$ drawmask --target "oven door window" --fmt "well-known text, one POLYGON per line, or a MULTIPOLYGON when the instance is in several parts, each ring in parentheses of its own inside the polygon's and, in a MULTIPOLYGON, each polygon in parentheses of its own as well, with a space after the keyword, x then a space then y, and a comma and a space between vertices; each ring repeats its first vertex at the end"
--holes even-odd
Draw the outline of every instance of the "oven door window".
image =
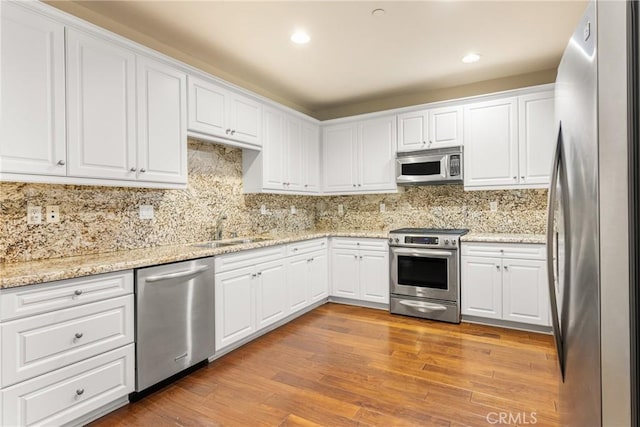
POLYGON ((443 258, 404 256, 401 255, 397 257, 398 277, 398 285, 412 286, 433 289, 448 290, 448 260, 443 258))
POLYGON ((442 175, 442 163, 439 159, 438 161, 433 161, 414 163, 410 163, 402 164, 401 168, 403 176, 423 176, 442 175))

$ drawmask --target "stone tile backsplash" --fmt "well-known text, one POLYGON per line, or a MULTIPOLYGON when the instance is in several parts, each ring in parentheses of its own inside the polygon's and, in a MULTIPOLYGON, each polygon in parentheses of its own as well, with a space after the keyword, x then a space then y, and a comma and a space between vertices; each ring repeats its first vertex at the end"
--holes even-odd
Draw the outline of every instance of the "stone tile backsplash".
POLYGON ((232 232, 243 235, 311 230, 385 230, 402 226, 466 227, 478 232, 543 233, 545 224, 546 190, 464 192, 461 185, 408 187, 397 194, 346 196, 297 196, 242 193, 242 150, 189 140, 189 186, 183 190, 170 190, 16 183, 0 183, 0 262, 15 262, 163 245, 184 244, 212 239, 216 218, 226 213, 223 237, 230 237, 232 232), (60 205, 60 223, 26 225, 26 209, 28 205, 60 205), (155 216, 153 220, 139 220, 138 209, 143 204, 154 206, 155 216), (498 201, 498 212, 489 211, 489 201, 498 201), (261 216, 259 207, 264 204, 268 213, 261 216), (338 204, 343 204, 344 214, 338 214, 338 204), (385 204, 386 212, 380 213, 380 202, 385 204), (296 206, 297 214, 290 214, 291 205, 296 206))

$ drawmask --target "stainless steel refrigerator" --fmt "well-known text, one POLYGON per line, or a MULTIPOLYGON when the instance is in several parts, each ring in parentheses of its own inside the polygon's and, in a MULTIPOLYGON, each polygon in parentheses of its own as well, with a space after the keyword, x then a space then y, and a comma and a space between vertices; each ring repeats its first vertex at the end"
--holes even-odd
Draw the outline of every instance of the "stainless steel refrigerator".
POLYGON ((629 220, 628 103, 630 90, 628 86, 628 29, 629 5, 622 1, 591 1, 566 48, 559 66, 555 89, 555 103, 558 137, 549 196, 548 239, 548 264, 552 320, 560 370, 563 380, 559 392, 558 408, 562 426, 627 426, 632 424, 631 355, 629 220))

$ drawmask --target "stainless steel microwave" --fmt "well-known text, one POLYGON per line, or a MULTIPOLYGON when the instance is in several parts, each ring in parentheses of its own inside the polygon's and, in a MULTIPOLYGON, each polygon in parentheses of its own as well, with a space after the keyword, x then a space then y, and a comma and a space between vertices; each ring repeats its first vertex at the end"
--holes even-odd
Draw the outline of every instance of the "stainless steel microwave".
POLYGON ((447 148, 435 149, 403 154, 399 153, 396 162, 396 181, 398 185, 419 185, 438 184, 459 183, 463 183, 463 151, 462 146, 447 148))

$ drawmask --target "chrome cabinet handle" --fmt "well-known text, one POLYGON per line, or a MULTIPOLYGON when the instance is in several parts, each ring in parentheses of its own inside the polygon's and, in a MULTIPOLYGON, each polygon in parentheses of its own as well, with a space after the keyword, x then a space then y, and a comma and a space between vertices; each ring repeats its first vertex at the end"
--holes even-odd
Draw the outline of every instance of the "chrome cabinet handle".
POLYGON ((174 362, 176 362, 188 356, 188 352, 185 352, 185 353, 181 355, 174 358, 174 362))
POLYGON ((80 289, 78 289, 74 291, 74 294, 77 296, 79 296, 84 292, 80 289))
POLYGON ((231 133, 231 135, 234 135, 236 131, 237 130, 232 130, 231 133))
POLYGON ((227 134, 229 134, 231 130, 230 129, 226 129, 225 132, 227 134))
POLYGON ((75 333, 75 338, 77 339, 81 339, 83 337, 83 333, 82 332, 79 332, 75 333))
POLYGON ((81 396, 84 392, 85 390, 82 388, 80 388, 76 390, 76 394, 77 396, 81 396))
POLYGON ((59 160, 57 163, 57 165, 62 166, 63 166, 67 163, 63 160, 59 160))
POLYGON ((131 167, 130 170, 130 172, 134 172, 138 169, 135 167, 131 167))

